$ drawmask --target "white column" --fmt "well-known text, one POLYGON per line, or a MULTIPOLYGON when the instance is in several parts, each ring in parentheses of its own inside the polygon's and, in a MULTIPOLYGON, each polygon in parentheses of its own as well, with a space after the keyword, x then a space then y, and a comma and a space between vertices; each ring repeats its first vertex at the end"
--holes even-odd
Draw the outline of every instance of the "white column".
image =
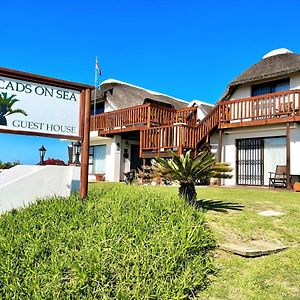
POLYGON ((121 136, 119 135, 114 135, 109 146, 109 144, 107 144, 106 155, 106 174, 105 179, 106 181, 115 182, 119 182, 120 180, 120 176, 121 156, 121 136))

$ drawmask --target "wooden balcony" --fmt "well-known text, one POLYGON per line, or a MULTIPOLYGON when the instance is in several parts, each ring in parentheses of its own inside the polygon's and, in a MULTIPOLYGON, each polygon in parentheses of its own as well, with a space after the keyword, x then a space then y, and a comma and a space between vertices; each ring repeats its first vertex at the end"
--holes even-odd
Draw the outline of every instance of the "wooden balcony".
POLYGON ((223 102, 218 104, 219 110, 220 128, 230 128, 261 125, 278 123, 295 122, 300 121, 300 114, 299 110, 300 104, 300 90, 291 90, 287 91, 240 99, 223 102))
POLYGON ((234 128, 248 126, 254 126, 279 123, 296 122, 300 122, 300 90, 291 90, 288 91, 241 99, 222 102, 218 103, 210 113, 201 121, 197 123, 195 107, 178 110, 163 107, 151 104, 147 104, 126 109, 119 110, 98 115, 91 117, 91 130, 98 130, 100 135, 106 135, 130 131, 140 131, 140 157, 168 156, 168 149, 172 150, 179 155, 189 150, 196 151, 197 147, 206 140, 208 141, 209 137, 216 129, 227 128, 234 128))
POLYGON ((151 104, 146 104, 125 109, 118 110, 101 114, 95 116, 91 116, 91 131, 99 131, 99 135, 106 135, 129 131, 133 131, 160 126, 173 124, 179 121, 186 123, 192 126, 196 126, 196 107, 186 108, 178 110, 151 104))

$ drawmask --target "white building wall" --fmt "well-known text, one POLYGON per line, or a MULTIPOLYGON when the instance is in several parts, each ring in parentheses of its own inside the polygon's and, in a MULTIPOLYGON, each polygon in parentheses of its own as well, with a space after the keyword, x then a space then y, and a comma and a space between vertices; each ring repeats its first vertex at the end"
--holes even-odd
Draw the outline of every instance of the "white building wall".
POLYGON ((290 170, 291 174, 296 175, 300 175, 300 125, 298 124, 296 124, 295 128, 292 128, 291 131, 291 156, 291 166, 290 170))
POLYGON ((129 172, 131 169, 131 146, 134 145, 139 145, 139 141, 130 140, 126 139, 122 139, 121 159, 120 172, 120 180, 124 180, 125 179, 124 174, 125 173, 129 172), (126 150, 127 148, 127 153, 128 157, 125 157, 126 150))
POLYGON ((106 168, 105 175, 105 181, 116 182, 124 180, 124 173, 130 172, 131 166, 131 145, 136 144, 134 145, 139 145, 139 141, 132 140, 126 139, 122 139, 120 135, 114 135, 114 138, 92 137, 91 139, 90 146, 96 146, 105 145, 106 147, 105 170, 106 168))
MULTIPOLYGON (((229 185, 236 185, 236 153, 237 155, 236 146, 236 140, 239 139, 253 138, 276 137, 286 137, 286 129, 285 125, 279 125, 258 126, 249 128, 228 129, 224 131, 222 142, 222 161, 229 163, 233 169, 232 173, 233 177, 230 179, 223 180, 222 184, 229 185)), ((291 144, 290 142, 291 150, 291 174, 296 175, 300 175, 300 125, 291 125, 291 144)), ((210 143, 211 143, 213 152, 217 153, 218 137, 218 133, 215 133, 211 138, 210 143)))
POLYGON ((106 169, 105 180, 108 181, 112 182, 116 182, 120 181, 121 156, 121 136, 119 135, 114 135, 109 146, 107 143, 106 152, 106 169))
POLYGON ((230 98, 230 100, 234 100, 244 98, 250 97, 251 95, 251 85, 242 85, 237 88, 237 89, 232 95, 230 98))
POLYGON ((296 73, 296 74, 290 77, 290 89, 300 89, 300 73, 296 73))

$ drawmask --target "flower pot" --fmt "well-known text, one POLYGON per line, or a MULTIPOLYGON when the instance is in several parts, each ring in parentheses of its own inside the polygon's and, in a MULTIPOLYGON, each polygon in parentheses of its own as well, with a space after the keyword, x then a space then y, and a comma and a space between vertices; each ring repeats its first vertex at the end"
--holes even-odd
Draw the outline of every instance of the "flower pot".
POLYGON ((96 180, 97 181, 104 181, 104 176, 106 175, 102 174, 95 174, 96 180))
POLYGON ((300 192, 300 182, 295 182, 293 186, 294 193, 295 192, 300 192))

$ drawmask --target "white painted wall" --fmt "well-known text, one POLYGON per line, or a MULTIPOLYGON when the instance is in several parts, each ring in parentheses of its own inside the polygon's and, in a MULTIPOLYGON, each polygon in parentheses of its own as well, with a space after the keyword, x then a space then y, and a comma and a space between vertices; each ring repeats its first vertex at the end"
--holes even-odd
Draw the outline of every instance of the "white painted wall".
MULTIPOLYGON (((106 164, 105 180, 107 181, 116 182, 124 179, 124 173, 128 172, 130 171, 131 151, 131 144, 139 145, 139 141, 133 140, 123 139, 118 135, 116 135, 112 138, 106 138, 94 136, 91 139, 90 146, 94 146, 105 145, 106 147, 106 164), (124 149, 128 149, 128 158, 124 158, 124 149), (119 143, 121 147, 117 147, 117 143, 119 143)), ((93 181, 95 180, 91 175, 89 181, 93 181)))
POLYGON ((108 181, 112 182, 116 182, 120 181, 121 155, 121 136, 119 135, 114 135, 114 136, 111 141, 110 145, 111 146, 107 145, 106 150, 106 173, 105 180, 108 181))
POLYGON ((240 85, 232 95, 230 98, 230 100, 240 99, 242 98, 246 98, 251 96, 251 85, 240 85))
POLYGON ((292 175, 300 175, 300 125, 298 124, 296 124, 296 128, 292 128, 291 131, 291 150, 290 148, 291 154, 291 168, 290 170, 292 175))
POLYGON ((0 213, 8 211, 14 208, 19 208, 28 205, 33 202, 38 198, 42 199, 54 196, 68 197, 73 192, 78 191, 80 186, 80 168, 73 166, 34 166, 18 165, 0 174, 0 213))
POLYGON ((294 75, 290 77, 290 89, 300 89, 300 72, 299 72, 294 75))
MULTIPOLYGON (((236 162, 236 139, 254 138, 273 137, 286 136, 286 129, 285 125, 278 125, 259 126, 248 128, 244 128, 225 130, 224 133, 222 143, 222 161, 230 163, 233 170, 232 175, 234 176, 230 179, 223 180, 223 184, 228 185, 236 185, 236 172, 235 168, 236 162)), ((300 175, 300 125, 292 125, 291 128, 291 174, 296 175, 300 175)), ((217 152, 218 137, 218 133, 215 133, 211 138, 210 142, 212 146, 213 152, 217 152)))

